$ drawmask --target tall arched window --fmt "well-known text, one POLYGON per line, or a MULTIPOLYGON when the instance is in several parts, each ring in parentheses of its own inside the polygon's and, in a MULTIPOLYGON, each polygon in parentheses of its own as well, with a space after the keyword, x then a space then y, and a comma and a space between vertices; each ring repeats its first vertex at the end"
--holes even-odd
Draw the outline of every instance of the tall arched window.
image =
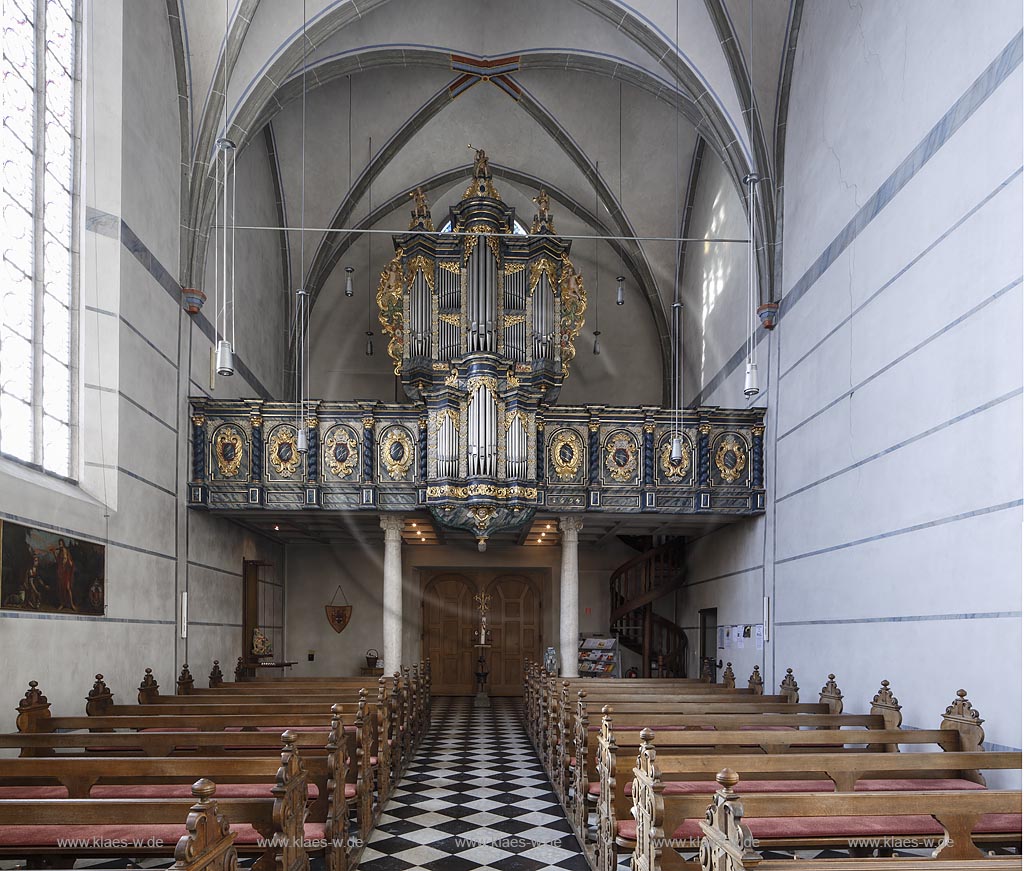
POLYGON ((3 46, 3 280, 0 313, 0 452, 65 477, 72 473, 74 306, 75 287, 73 279, 75 160, 76 0, 4 0, 2 16, 3 46))

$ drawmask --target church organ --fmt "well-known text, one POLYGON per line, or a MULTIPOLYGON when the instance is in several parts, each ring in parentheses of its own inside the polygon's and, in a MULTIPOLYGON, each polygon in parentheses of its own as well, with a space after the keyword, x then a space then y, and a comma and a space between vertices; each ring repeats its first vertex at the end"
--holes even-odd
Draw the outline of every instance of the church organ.
POLYGON ((536 511, 742 515, 764 511, 763 409, 693 408, 680 413, 654 407, 562 406, 555 404, 564 379, 571 376, 577 337, 583 325, 588 301, 583 279, 570 258, 570 241, 557 237, 548 197, 542 189, 534 199, 537 207, 529 234, 516 233, 516 212, 499 196, 485 152, 476 150, 471 180, 461 200, 450 208, 443 231, 437 232, 423 191, 414 190, 410 230, 394 237, 395 254, 381 272, 376 301, 388 351, 409 403, 319 399, 298 410, 294 403, 193 398, 191 505, 217 510, 298 509, 405 511, 427 508, 441 526, 470 531, 483 547, 490 534, 527 524, 536 511), (298 421, 306 431, 307 452, 299 452, 298 421), (682 445, 681 456, 669 450, 673 438, 682 445))

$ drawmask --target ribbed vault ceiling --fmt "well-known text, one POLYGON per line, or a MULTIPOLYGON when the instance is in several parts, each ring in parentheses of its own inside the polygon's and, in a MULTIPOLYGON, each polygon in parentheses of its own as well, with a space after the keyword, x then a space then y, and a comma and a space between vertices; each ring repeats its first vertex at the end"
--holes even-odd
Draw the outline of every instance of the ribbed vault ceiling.
MULTIPOLYGON (((425 186, 438 224, 465 187, 472 143, 489 151, 499 190, 527 223, 533 212, 530 198, 540 184, 551 190, 557 225, 565 233, 669 238, 679 233, 695 147, 704 140, 704 158, 724 161, 736 186, 752 165, 776 182, 773 152, 780 90, 795 0, 756 0, 753 8, 755 128, 749 129, 750 0, 645 0, 628 5, 607 0, 437 0, 428 4, 411 0, 306 0, 306 64, 303 68, 303 3, 298 0, 232 0, 225 41, 225 7, 207 0, 178 0, 182 52, 180 89, 189 95, 190 135, 182 271, 186 284, 203 274, 216 191, 208 166, 221 125, 225 75, 229 134, 244 148, 272 149, 285 225, 298 228, 302 193, 302 92, 306 80, 305 225, 309 227, 405 229, 409 189, 425 186), (501 79, 469 79, 453 62, 453 54, 485 62, 507 58, 501 79)), ((628 276, 633 318, 645 320, 627 338, 652 345, 667 384, 668 328, 677 256, 675 243, 650 241, 594 243, 574 242, 574 255, 592 289, 599 257, 601 288, 613 292, 616 272, 628 276)), ((336 301, 349 263, 366 275, 368 251, 363 234, 306 233, 303 276, 296 232, 286 234, 292 288, 305 283, 318 298, 336 301)), ((763 276, 770 278, 774 220, 773 185, 763 185, 766 195, 757 223, 764 239, 763 276)), ((383 266, 391 245, 379 236, 374 241, 372 270, 383 266)), ((316 316, 326 324, 331 315, 322 309, 316 316)))

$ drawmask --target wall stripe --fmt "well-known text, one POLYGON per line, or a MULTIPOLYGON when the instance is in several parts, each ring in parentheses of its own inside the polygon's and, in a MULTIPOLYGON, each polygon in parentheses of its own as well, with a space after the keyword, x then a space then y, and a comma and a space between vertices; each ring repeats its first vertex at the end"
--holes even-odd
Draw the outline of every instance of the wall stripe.
POLYGON ((0 618, 19 619, 61 620, 72 621, 114 623, 148 625, 163 625, 176 626, 176 620, 147 619, 141 618, 111 617, 94 615, 59 613, 43 613, 23 611, 1 611, 0 618))
POLYGON ((927 246, 838 323, 798 359, 779 375, 783 379, 815 352, 830 338, 892 285, 924 258, 942 242, 971 218, 1024 172, 1024 166, 1018 168, 927 246))
MULTIPOLYGON (((921 141, 889 176, 830 243, 789 291, 779 298, 778 320, 805 294, 866 227, 939 150, 951 137, 1021 64, 1024 44, 1024 31, 1019 31, 987 68, 931 129, 921 141)), ((746 358, 746 345, 745 341, 694 398, 693 405, 701 405, 718 388, 746 358)), ((758 345, 766 332, 757 328, 758 345)))
POLYGON ((118 396, 159 423, 173 433, 177 432, 176 427, 168 423, 134 399, 122 391, 118 390, 118 396))
POLYGON ((929 528, 1001 511, 1020 507, 1024 504, 1024 500, 1019 499, 918 524, 878 534, 860 539, 775 560, 775 566, 790 562, 857 546, 875 541, 923 530, 929 528))
POLYGON ((172 497, 176 498, 177 494, 173 491, 121 466, 106 464, 90 461, 85 461, 84 466, 108 469, 114 469, 120 473, 139 481, 172 497))
POLYGON ((176 362, 169 357, 136 327, 122 315, 119 315, 120 322, 130 329, 134 333, 153 350, 176 371, 178 367, 176 362))
POLYGON ((81 539, 103 545, 134 551, 147 555, 173 561, 177 558, 172 554, 168 554, 117 541, 107 538, 100 538, 94 535, 82 533, 75 530, 44 523, 33 518, 29 518, 5 512, 0 512, 0 519, 8 520, 26 526, 81 539))
POLYGON ((830 409, 894 367, 901 363, 946 333, 982 310, 1021 284, 1024 279, 1023 275, 1018 277, 966 312, 944 326, 920 342, 829 402, 818 410, 777 437, 777 442, 780 442, 802 427, 830 409))
POLYGON ((188 565, 240 578, 242 577, 242 573, 233 571, 192 560, 188 560, 188 565))
POLYGON ((1018 388, 1003 395, 886 448, 832 473, 781 496, 777 496, 775 500, 776 504, 813 488, 882 457, 963 421, 979 413, 984 412, 1024 393, 1024 388, 1018 388))
MULTIPOLYGON (((125 221, 114 215, 89 207, 87 210, 86 229, 113 238, 119 238, 123 247, 128 250, 167 293, 177 305, 181 306, 181 287, 166 268, 125 221)), ((235 371, 265 400, 273 399, 272 395, 247 365, 236 351, 235 356, 235 371)), ((216 340, 215 331, 211 322, 201 312, 191 318, 201 331, 213 344, 216 340)))
POLYGON ((879 617, 848 618, 815 620, 787 621, 778 621, 772 624, 776 627, 861 624, 912 622, 952 621, 983 619, 997 619, 1010 618, 1019 619, 1022 615, 1022 611, 998 611, 994 612, 984 612, 928 615, 914 615, 879 617))
POLYGON ((779 317, 796 303, 862 231, 943 146, 952 136, 992 95, 1013 71, 1021 64, 1024 31, 1019 31, 967 90, 929 131, 921 141, 881 185, 796 283, 781 301, 779 317))
POLYGON ((763 563, 758 565, 730 572, 716 576, 684 584, 683 589, 688 588, 752 572, 761 571, 764 567, 763 563))

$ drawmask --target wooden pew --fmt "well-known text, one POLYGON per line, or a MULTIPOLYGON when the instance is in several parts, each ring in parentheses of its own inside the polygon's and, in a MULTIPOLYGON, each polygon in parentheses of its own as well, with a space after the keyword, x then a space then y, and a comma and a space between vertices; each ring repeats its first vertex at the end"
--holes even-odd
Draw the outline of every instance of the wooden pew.
MULTIPOLYGON (((216 660, 208 689, 196 688, 190 674, 186 680, 187 664, 178 680, 176 696, 172 699, 148 693, 145 699, 165 704, 210 704, 210 697, 215 695, 218 703, 236 702, 240 704, 273 704, 276 697, 282 695, 290 699, 310 700, 316 697, 352 693, 365 684, 362 678, 288 678, 238 682, 231 684, 223 683, 216 660)), ((394 673, 388 694, 388 723, 379 730, 381 742, 387 742, 388 754, 393 760, 389 776, 389 782, 396 782, 429 726, 430 718, 430 665, 428 659, 410 670, 408 666, 394 673)), ((382 687, 387 681, 382 677, 377 680, 382 687)), ((381 696, 378 692, 378 703, 383 704, 381 696)))
MULTIPOLYGON (((775 696, 727 690, 709 695, 698 689, 693 695, 675 694, 654 702, 643 699, 636 701, 625 696, 626 702, 614 704, 621 722, 641 725, 707 727, 707 716, 724 717, 723 724, 747 722, 750 717, 781 715, 780 719, 766 723, 773 728, 793 728, 793 724, 785 718, 797 715, 819 716, 818 725, 837 725, 831 717, 842 712, 842 696, 834 682, 823 689, 816 704, 799 703, 798 687, 790 669, 782 683, 779 694, 775 696)), ((588 743, 589 726, 578 729, 579 720, 588 721, 587 706, 592 700, 587 690, 578 690, 575 707, 569 705, 568 687, 563 686, 563 692, 552 717, 552 724, 547 733, 547 767, 556 792, 572 817, 574 811, 570 806, 570 783, 577 779, 586 783, 593 769, 592 764, 575 773, 575 759, 593 760, 593 744, 588 743)), ((617 694, 609 695, 596 691, 602 701, 623 698, 617 694)), ((756 667, 750 683, 760 678, 756 667)), ((697 687, 708 687, 698 682, 697 687)))
MULTIPOLYGON (((869 745, 884 752, 844 752, 837 750, 807 754, 761 754, 728 756, 728 765, 743 772, 749 792, 763 792, 798 807, 813 808, 813 803, 801 803, 787 797, 795 793, 852 792, 862 786, 889 795, 897 804, 912 800, 906 797, 945 792, 962 795, 962 802, 975 802, 974 793, 986 791, 980 769, 1020 769, 1021 753, 987 753, 982 750, 981 720, 962 691, 944 713, 940 730, 905 730, 894 735, 901 745, 912 742, 923 748, 922 737, 941 748, 938 752, 897 753, 885 752, 887 744, 869 745)), ((654 747, 655 732, 643 730, 632 779, 631 817, 621 826, 622 804, 616 800, 626 776, 615 758, 615 736, 602 733, 600 814, 598 823, 602 833, 610 833, 621 848, 635 845, 636 854, 644 854, 648 846, 640 827, 629 831, 650 806, 650 795, 641 795, 636 770, 654 771, 657 800, 664 811, 663 829, 681 838, 697 835, 695 819, 701 817, 700 792, 709 793, 710 774, 723 762, 721 755, 694 756, 654 747), (697 817, 689 816, 695 795, 698 803, 697 817)), ((756 827, 753 833, 771 838, 774 847, 849 846, 848 839, 872 835, 870 823, 838 819, 831 831, 821 812, 806 812, 766 813, 761 816, 818 816, 813 822, 756 827)), ((1010 818, 986 818, 976 837, 995 842, 1020 842, 1020 793, 1014 803, 980 812, 1018 815, 1010 818)), ((971 828, 977 821, 945 813, 942 824, 960 845, 971 843, 971 828)), ((880 833, 905 836, 942 835, 942 831, 905 819, 880 833)), ((598 867, 602 869, 614 866, 614 849, 603 851, 599 842, 598 867)), ((667 868, 681 861, 672 849, 661 854, 667 868)), ((955 854, 959 859, 977 855, 973 846, 955 854)), ((883 814, 896 816, 914 811, 903 809, 883 814)), ((942 807, 951 809, 957 806, 951 798, 942 807)), ((942 855, 955 856, 948 849, 942 855)))
POLYGON ((554 675, 543 671, 538 664, 527 661, 524 673, 524 706, 528 732, 536 747, 548 746, 543 734, 552 715, 552 707, 557 696, 557 687, 568 683, 570 690, 588 688, 608 693, 621 692, 637 699, 647 696, 653 699, 670 692, 683 692, 713 693, 721 689, 735 689, 735 681, 730 685, 715 685, 688 678, 658 679, 603 679, 575 678, 559 679, 554 675))
MULTIPOLYGON (((798 688, 790 670, 777 696, 766 696, 751 689, 738 690, 733 686, 711 686, 698 682, 685 687, 664 687, 669 681, 661 681, 663 688, 657 692, 647 690, 637 693, 625 688, 608 689, 603 682, 591 681, 587 690, 600 704, 612 704, 638 714, 695 713, 702 711, 724 711, 733 707, 764 712, 778 712, 827 713, 826 708, 799 704, 798 688)), ((556 789, 564 794, 564 770, 574 726, 575 706, 570 704, 571 681, 563 681, 560 694, 556 694, 553 680, 542 704, 545 718, 539 728, 539 751, 556 789)))
MULTIPOLYGON (((152 799, 130 802, 47 800, 26 804, 13 800, 0 799, 0 824, 21 825, 27 813, 40 820, 40 824, 64 825, 73 820, 80 824, 103 826, 115 819, 119 826, 129 825, 136 828, 143 835, 148 827, 173 825, 181 821, 183 804, 180 800, 152 799)), ((182 835, 175 845, 173 871, 221 871, 237 867, 238 851, 234 844, 237 833, 232 830, 215 797, 216 785, 203 777, 194 784, 191 791, 196 802, 188 807, 182 835)), ((273 819, 273 804, 268 807, 266 799, 231 803, 234 815, 271 824, 273 819)), ((67 863, 74 864, 75 854, 59 853, 67 863)))
MULTIPOLYGON (((373 707, 367 702, 365 689, 361 691, 359 701, 354 705, 337 703, 323 709, 327 714, 277 712, 257 714, 227 706, 218 714, 170 714, 108 715, 113 696, 99 674, 87 700, 87 709, 94 712, 83 717, 52 716, 49 703, 34 680, 19 705, 17 723, 20 732, 34 735, 54 733, 60 730, 87 730, 111 739, 118 734, 115 730, 160 736, 150 741, 168 743, 168 735, 180 735, 175 747, 199 747, 193 739, 205 732, 217 733, 218 744, 204 743, 207 748, 216 746, 219 753, 233 753, 235 747, 257 751, 261 749, 254 739, 242 739, 245 734, 274 732, 282 728, 318 734, 321 742, 325 741, 335 719, 348 718, 352 725, 346 726, 342 743, 353 762, 348 768, 348 781, 355 787, 349 790, 349 802, 356 810, 360 833, 367 838, 389 792, 378 789, 376 803, 374 799, 374 770, 372 764, 375 754, 373 707)), ((385 790, 390 789, 391 781, 387 768, 377 767, 384 772, 385 790)), ((272 750, 264 735, 262 751, 272 750)), ((54 748, 36 747, 35 751, 54 748)), ((123 706, 136 711, 135 706, 123 706)))
MULTIPOLYGON (((367 691, 363 686, 335 690, 327 686, 294 690, 281 685, 273 692, 240 695, 222 694, 195 695, 195 689, 188 689, 174 696, 162 696, 151 669, 147 669, 139 688, 139 706, 114 705, 109 691, 91 694, 86 714, 97 716, 124 716, 135 717, 153 715, 209 716, 236 715, 251 718, 254 713, 266 718, 277 713, 283 725, 296 725, 295 715, 321 712, 340 700, 355 707, 356 717, 362 711, 362 722, 354 727, 361 732, 366 727, 372 745, 366 756, 377 775, 377 788, 381 805, 386 800, 402 772, 412 745, 405 746, 395 741, 395 735, 401 733, 402 725, 395 719, 407 716, 398 697, 399 691, 397 679, 389 691, 385 677, 379 677, 376 702, 366 703, 367 691)), ((192 685, 192 679, 186 663, 177 682, 179 690, 192 685)), ((97 675, 97 681, 102 683, 102 675, 97 675)))
MULTIPOLYGON (((280 678, 264 678, 253 680, 244 678, 245 670, 240 657, 235 670, 235 684, 225 683, 218 662, 214 660, 214 667, 210 674, 209 689, 219 689, 242 693, 251 687, 258 692, 267 689, 275 690, 282 687, 301 689, 319 687, 340 687, 363 686, 363 678, 326 677, 280 678)), ((407 708, 414 720, 414 736, 418 739, 429 725, 431 710, 431 665, 429 658, 410 668, 405 666, 393 676, 400 681, 407 700, 407 708)), ((184 681, 178 679, 177 694, 201 694, 205 691, 194 686, 194 680, 184 681)))
MULTIPOLYGON (((240 848, 260 854, 253 867, 263 871, 279 868, 294 871, 309 869, 305 843, 309 834, 322 841, 329 830, 338 837, 324 852, 330 871, 343 871, 349 866, 342 833, 329 824, 306 827, 307 788, 304 764, 293 744, 294 733, 284 733, 284 748, 265 798, 223 799, 212 805, 215 786, 206 778, 195 783, 191 792, 199 802, 191 805, 181 797, 30 798, 8 797, 0 799, 0 854, 38 858, 49 855, 79 856, 166 853, 174 843, 176 861, 186 865, 201 854, 229 859, 240 848), (58 840, 90 840, 99 847, 59 845, 58 840), (153 846, 121 847, 125 838, 153 846), (187 810, 189 814, 184 833, 179 821, 187 810), (235 827, 234 838, 227 838, 229 824, 235 827), (258 838, 269 841, 260 846, 258 838)), ((16 760, 20 765, 48 765, 54 760, 26 759, 16 760)), ((261 777, 271 770, 262 760, 251 760, 261 777)), ((343 825, 347 815, 340 813, 336 822, 343 825)), ((152 760, 131 760, 141 766, 152 760)))
POLYGON ((702 864, 724 871, 782 866, 809 871, 816 869, 907 869, 913 861, 903 858, 873 858, 782 860, 766 863, 755 848, 770 839, 756 837, 757 831, 787 830, 812 832, 817 828, 832 834, 781 838, 805 846, 820 844, 841 845, 856 852, 859 832, 874 832, 863 840, 884 843, 888 836, 926 848, 934 846, 931 859, 924 859, 914 868, 942 868, 1019 867, 1020 856, 986 857, 974 842, 1005 828, 1010 839, 1020 844, 1021 791, 1015 790, 824 793, 743 793, 742 798, 734 791, 740 777, 730 769, 723 769, 716 777, 719 787, 709 808, 703 796, 659 798, 656 758, 645 752, 637 761, 633 776, 637 795, 637 835, 632 867, 650 869, 700 867, 695 862, 684 862, 664 838, 664 829, 671 826, 670 810, 686 818, 705 821, 696 823, 702 864))

